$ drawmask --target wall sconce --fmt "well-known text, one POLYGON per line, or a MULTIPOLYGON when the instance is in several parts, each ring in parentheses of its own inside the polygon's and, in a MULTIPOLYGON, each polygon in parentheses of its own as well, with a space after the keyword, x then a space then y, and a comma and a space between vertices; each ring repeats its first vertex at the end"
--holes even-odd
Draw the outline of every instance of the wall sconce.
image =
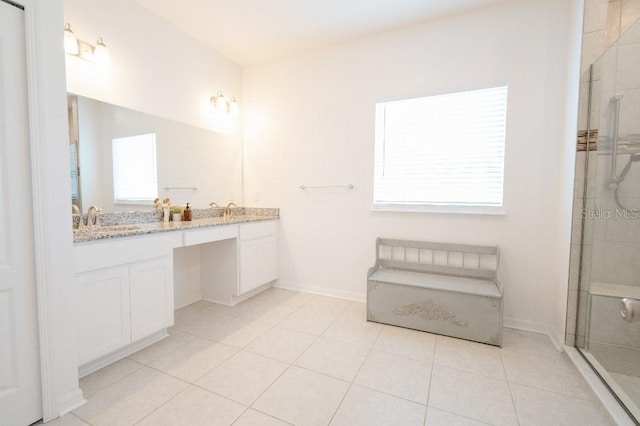
POLYGON ((69 23, 66 23, 64 30, 64 46, 66 54, 77 56, 88 61, 103 64, 108 64, 110 61, 109 53, 102 37, 98 37, 95 47, 89 43, 78 39, 72 31, 69 23))
POLYGON ((212 96, 210 100, 212 106, 214 106, 217 111, 229 113, 236 114, 238 110, 238 103, 234 97, 231 98, 231 101, 227 101, 222 92, 220 90, 216 96, 212 96))

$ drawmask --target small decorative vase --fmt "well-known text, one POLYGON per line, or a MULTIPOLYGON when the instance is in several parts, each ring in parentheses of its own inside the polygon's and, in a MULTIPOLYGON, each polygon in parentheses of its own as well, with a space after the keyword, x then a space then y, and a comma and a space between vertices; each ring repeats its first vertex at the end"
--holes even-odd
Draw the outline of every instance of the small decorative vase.
POLYGON ((181 213, 173 213, 172 216, 172 220, 175 222, 180 222, 182 220, 182 216, 181 213))

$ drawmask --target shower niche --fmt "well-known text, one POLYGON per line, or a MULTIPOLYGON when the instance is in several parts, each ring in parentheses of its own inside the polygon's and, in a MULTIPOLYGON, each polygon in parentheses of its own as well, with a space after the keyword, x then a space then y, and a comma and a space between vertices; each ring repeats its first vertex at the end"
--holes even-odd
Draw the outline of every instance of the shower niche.
POLYGON ((577 299, 577 309, 573 313, 570 304, 569 313, 568 332, 575 345, 631 415, 640 420, 640 23, 636 22, 591 66, 589 86, 589 105, 586 130, 579 133, 576 195, 574 209, 574 223, 570 299, 577 299))

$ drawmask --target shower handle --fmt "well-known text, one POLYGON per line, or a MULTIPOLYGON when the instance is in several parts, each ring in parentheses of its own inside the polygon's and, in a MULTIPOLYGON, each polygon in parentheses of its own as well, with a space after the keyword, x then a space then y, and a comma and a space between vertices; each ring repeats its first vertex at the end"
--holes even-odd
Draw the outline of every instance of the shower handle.
POLYGON ((630 322, 640 322, 640 300, 633 299, 629 298, 622 298, 620 305, 620 312, 621 316, 625 321, 630 322))

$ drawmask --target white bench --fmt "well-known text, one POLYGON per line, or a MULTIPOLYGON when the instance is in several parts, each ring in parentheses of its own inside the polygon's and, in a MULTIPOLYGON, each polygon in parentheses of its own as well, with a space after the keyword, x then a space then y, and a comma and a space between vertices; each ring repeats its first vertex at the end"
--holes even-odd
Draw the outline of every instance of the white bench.
POLYGON ((425 331, 494 345, 502 347, 503 310, 503 288, 498 278, 499 250, 495 247, 384 239, 378 238, 376 242, 376 264, 368 271, 367 290, 367 319, 371 321, 425 331))

